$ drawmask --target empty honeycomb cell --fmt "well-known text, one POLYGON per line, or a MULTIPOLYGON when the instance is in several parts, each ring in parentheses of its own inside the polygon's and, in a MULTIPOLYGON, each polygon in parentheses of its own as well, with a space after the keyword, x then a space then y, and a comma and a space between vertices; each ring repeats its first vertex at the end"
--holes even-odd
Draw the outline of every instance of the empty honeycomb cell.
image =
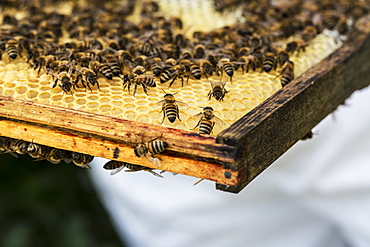
POLYGON ((117 116, 125 112, 124 111, 122 108, 123 107, 113 107, 115 108, 111 109, 111 114, 115 116, 117 116))
POLYGON ((4 87, 9 88, 13 88, 17 85, 15 83, 11 82, 6 82, 2 85, 4 85, 4 87))
POLYGON ((45 99, 43 100, 51 98, 51 93, 49 92, 44 92, 40 93, 38 97, 41 99, 45 99))
POLYGON ((27 98, 30 99, 35 99, 38 95, 39 94, 38 91, 33 90, 29 90, 27 93, 27 98))
POLYGON ((235 120, 235 116, 233 110, 231 109, 223 109, 221 113, 222 115, 222 119, 228 119, 229 121, 233 121, 235 120))
POLYGON ((147 114, 140 114, 136 117, 136 121, 140 122, 145 123, 151 120, 147 114))
POLYGON ((112 101, 111 104, 113 106, 119 106, 123 107, 124 105, 122 101, 112 101))
POLYGON ((90 95, 86 98, 89 100, 92 101, 96 101, 100 98, 96 95, 90 95))
POLYGON ((104 113, 105 112, 109 112, 111 110, 112 106, 111 105, 103 104, 105 105, 101 105, 99 108, 99 111, 104 113))
POLYGON ((148 107, 144 106, 139 106, 138 108, 137 106, 135 110, 139 113, 148 113, 149 111, 148 107))
MULTIPOLYGON (((52 88, 49 86, 41 86, 43 87, 39 87, 39 91, 51 91, 52 88)), ((57 90, 59 88, 55 88, 55 91, 53 88, 54 94, 56 89, 57 90)))
POLYGON ((87 105, 88 108, 95 109, 99 106, 99 103, 95 102, 89 102, 87 105))
POLYGON ((75 100, 76 104, 81 105, 85 105, 86 104, 86 100, 83 98, 79 98, 81 99, 77 99, 76 102, 75 100))
POLYGON ((51 98, 52 101, 55 101, 60 102, 62 100, 63 96, 61 95, 53 95, 51 98))
POLYGON ((72 96, 66 96, 63 98, 63 102, 68 103, 70 103, 74 101, 76 99, 72 96))
POLYGON ((105 104, 110 102, 111 100, 111 99, 107 97, 103 97, 99 99, 99 101, 101 104, 105 104))
POLYGON ((28 88, 27 90, 27 87, 23 86, 20 86, 16 87, 15 91, 19 94, 23 94, 27 92, 28 88))
POLYGON ((124 118, 130 120, 135 120, 137 115, 137 113, 133 110, 129 110, 124 113, 124 118))

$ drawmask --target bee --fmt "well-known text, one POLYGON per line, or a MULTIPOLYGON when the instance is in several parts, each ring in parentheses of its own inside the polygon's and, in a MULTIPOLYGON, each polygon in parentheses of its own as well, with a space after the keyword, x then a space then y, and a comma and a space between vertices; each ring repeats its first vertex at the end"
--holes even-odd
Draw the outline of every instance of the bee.
POLYGON ((198 80, 201 79, 201 75, 202 73, 199 65, 193 62, 191 62, 189 66, 189 70, 191 74, 194 78, 198 80))
POLYGON ((161 124, 164 122, 166 115, 168 119, 172 124, 177 118, 178 120, 181 121, 181 120, 179 116, 179 109, 178 105, 183 106, 187 106, 187 104, 183 102, 175 100, 174 94, 171 94, 167 93, 163 90, 165 94, 164 97, 164 99, 158 102, 157 101, 157 105, 162 105, 162 109, 161 112, 163 112, 163 118, 161 124))
POLYGON ((280 74, 282 76, 281 78, 281 82, 283 88, 287 84, 294 79, 294 63, 290 60, 286 62, 281 71, 280 74))
POLYGON ((277 52, 277 65, 278 63, 281 68, 289 59, 289 55, 287 51, 283 49, 278 49, 277 52))
POLYGON ((193 52, 193 56, 195 59, 199 59, 204 58, 205 54, 205 49, 204 45, 200 44, 199 44, 195 46, 193 52))
POLYGON ((268 52, 264 54, 263 65, 262 70, 266 72, 270 72, 271 70, 276 68, 276 61, 275 54, 270 52, 268 52))
POLYGON ((5 137, 1 137, 0 135, 0 152, 4 153, 8 153, 12 155, 13 157, 18 158, 18 156, 14 151, 11 146, 15 141, 17 141, 16 139, 5 137))
POLYGON ((132 164, 124 162, 117 161, 111 160, 104 165, 103 168, 107 170, 111 170, 111 175, 115 175, 116 174, 125 168, 126 168, 130 169, 125 171, 127 172, 129 172, 142 171, 140 170, 146 171, 154 175, 155 176, 163 178, 164 177, 159 174, 154 172, 152 168, 147 167, 139 165, 132 164))
POLYGON ((256 68, 262 66, 262 58, 258 58, 257 56, 253 55, 249 55, 247 56, 243 56, 239 57, 237 64, 241 64, 241 68, 247 73, 248 73, 250 68, 252 68, 253 71, 256 71, 256 68))
POLYGON ((14 60, 15 59, 20 55, 20 49, 18 45, 18 41, 17 40, 12 38, 12 39, 7 40, 5 44, 5 49, 9 57, 14 60))
POLYGON ((125 74, 123 78, 123 83, 124 89, 128 88, 128 92, 130 93, 130 88, 133 83, 134 85, 134 91, 133 93, 134 97, 137 89, 138 84, 139 85, 141 85, 145 93, 148 95, 147 91, 147 87, 156 87, 156 83, 154 79, 151 77, 147 75, 142 74, 138 75, 132 74, 125 74))
POLYGON ((44 157, 49 153, 51 149, 50 147, 39 144, 37 144, 32 142, 28 144, 27 153, 33 158, 40 159, 44 157))
POLYGON ((72 152, 71 157, 74 164, 78 166, 83 168, 87 168, 91 169, 92 168, 88 165, 94 158, 95 157, 87 154, 85 154, 76 152, 72 152))
POLYGON ((58 74, 57 74, 53 71, 49 69, 48 68, 48 73, 55 77, 56 79, 52 87, 53 88, 54 88, 58 85, 58 81, 60 82, 59 87, 66 93, 71 92, 72 95, 72 93, 71 88, 74 87, 73 81, 74 83, 74 81, 72 77, 72 73, 74 69, 73 64, 71 64, 70 63, 68 72, 64 71, 58 74))
POLYGON ((72 55, 75 60, 79 66, 80 65, 82 67, 88 67, 90 62, 90 61, 97 60, 97 58, 98 58, 96 54, 91 52, 77 52, 72 55))
POLYGON ((318 33, 318 31, 316 27, 312 25, 308 25, 310 26, 306 26, 303 31, 301 35, 301 39, 306 42, 308 42, 312 40, 318 33))
POLYGON ((101 74, 107 79, 112 80, 113 78, 113 73, 109 66, 107 64, 101 63, 97 61, 90 61, 89 64, 89 68, 94 71, 95 74, 101 74))
POLYGON ((159 138, 156 138, 146 143, 142 143, 138 145, 134 148, 134 152, 137 157, 146 157, 154 166, 158 167, 160 166, 160 162, 159 158, 153 156, 162 152, 168 147, 168 143, 161 141, 155 140, 159 138))
POLYGON ((208 76, 212 76, 214 71, 214 67, 208 60, 200 59, 202 60, 198 60, 202 75, 203 74, 208 80, 208 76))
POLYGON ((86 88, 87 87, 91 90, 90 84, 93 86, 97 85, 98 89, 100 89, 99 84, 97 78, 97 76, 94 71, 85 67, 82 67, 77 70, 77 72, 78 74, 75 81, 76 86, 81 79, 81 81, 82 85, 86 88), (84 82, 86 82, 86 86, 85 84, 84 82))
POLYGON ((196 129, 199 125, 199 128, 198 133, 202 134, 206 134, 208 135, 212 133, 213 128, 216 123, 222 127, 223 126, 225 126, 225 122, 221 120, 221 119, 214 115, 212 107, 204 107, 202 112, 194 116, 197 118, 199 117, 200 119, 197 124, 193 129, 196 129))
POLYGON ((262 39, 260 37, 254 36, 250 38, 248 42, 249 46, 253 49, 251 50, 255 50, 262 46, 262 39))
POLYGON ((297 51, 297 55, 298 57, 301 51, 305 51, 305 49, 309 44, 309 43, 302 40, 297 40, 295 41, 294 41, 287 43, 285 51, 289 53, 287 54, 292 54, 296 51, 297 51))
POLYGON ((181 64, 178 65, 176 65, 171 68, 166 70, 163 72, 162 73, 160 77, 160 83, 164 83, 170 80, 171 80, 169 87, 170 88, 176 79, 179 78, 181 79, 182 85, 183 86, 184 81, 184 77, 186 77, 188 83, 189 77, 188 71, 185 65, 181 64))
POLYGON ((208 100, 210 100, 212 96, 218 101, 222 101, 224 97, 227 92, 227 90, 225 88, 226 82, 216 82, 212 81, 211 83, 210 81, 212 88, 212 90, 210 90, 207 96, 208 98, 208 100))
POLYGON ((218 62, 217 64, 216 71, 221 71, 221 78, 222 80, 223 71, 230 77, 230 81, 232 84, 232 78, 234 74, 235 70, 235 68, 232 62, 231 63, 229 58, 221 58, 218 62))
POLYGON ((27 153, 28 145, 29 147, 29 142, 28 142, 21 140, 20 140, 15 139, 10 142, 10 150, 19 154, 23 154, 27 153))
POLYGON ((53 164, 59 164, 62 160, 66 162, 66 163, 70 163, 72 159, 72 153, 71 151, 63 150, 64 149, 51 148, 44 158, 53 164))
POLYGON ((163 70, 163 67, 159 64, 161 63, 154 63, 151 65, 151 69, 154 75, 156 76, 160 76, 163 70))
POLYGON ((43 67, 51 69, 53 66, 50 65, 57 61, 58 58, 56 56, 52 55, 47 55, 45 56, 39 56, 33 60, 33 68, 34 70, 38 70, 38 74, 40 75, 41 70, 43 67))

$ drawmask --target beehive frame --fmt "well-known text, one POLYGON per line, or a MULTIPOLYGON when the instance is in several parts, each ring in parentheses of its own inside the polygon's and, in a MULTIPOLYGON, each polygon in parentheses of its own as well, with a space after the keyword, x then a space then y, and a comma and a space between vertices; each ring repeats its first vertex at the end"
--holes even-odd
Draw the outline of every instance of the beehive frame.
POLYGON ((208 136, 166 127, 145 124, 56 106, 46 105, 4 96, 0 96, 0 136, 5 136, 105 158, 131 162, 149 167, 156 168, 148 160, 134 156, 132 148, 139 143, 159 137, 170 144, 170 149, 159 156, 162 160, 160 169, 215 181, 216 189, 237 193, 331 112, 356 90, 368 86, 370 79, 368 58, 370 57, 370 38, 366 21, 363 30, 354 31, 341 47, 321 62, 280 90, 229 127, 216 136, 208 136))

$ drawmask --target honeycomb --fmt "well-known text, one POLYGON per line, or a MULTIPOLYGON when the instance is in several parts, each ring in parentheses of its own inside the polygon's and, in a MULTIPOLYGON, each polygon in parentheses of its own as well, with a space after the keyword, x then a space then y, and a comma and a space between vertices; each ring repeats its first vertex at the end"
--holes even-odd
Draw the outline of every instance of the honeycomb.
MULTIPOLYGON (((92 91, 84 88, 76 88, 73 95, 64 93, 59 87, 52 88, 54 81, 51 75, 43 74, 39 76, 22 58, 7 63, 4 58, 0 63, 0 95, 13 97, 19 99, 29 100, 40 103, 54 105, 84 111, 151 124, 160 125, 163 119, 162 106, 156 103, 163 99, 164 93, 176 93, 175 99, 188 104, 179 108, 181 121, 177 120, 171 124, 166 117, 162 125, 168 127, 189 130, 193 129, 199 120, 194 116, 202 111, 199 107, 212 106, 214 110, 214 114, 225 122, 225 126, 215 125, 212 134, 216 134, 240 118, 281 88, 279 74, 276 70, 270 73, 254 71, 243 73, 237 70, 230 84, 228 75, 208 77, 208 79, 195 80, 191 79, 182 87, 180 80, 175 81, 173 85, 168 89, 168 83, 157 83, 157 87, 148 89, 147 96, 139 85, 135 96, 123 89, 122 80, 118 78, 111 80, 99 78, 100 89, 92 86, 92 91), (210 102, 206 96, 211 89, 211 82, 217 81, 228 81, 225 88, 228 92, 220 103, 212 97, 210 102)), ((295 63, 295 76, 298 76, 331 53, 340 46, 334 38, 321 34, 315 38, 307 49, 298 56, 294 56, 290 59, 295 63)))
MULTIPOLYGON (((181 87, 181 80, 176 80, 172 86, 168 88, 169 82, 161 84, 157 81, 156 88, 148 88, 148 95, 145 94, 141 86, 138 86, 135 97, 132 95, 133 87, 130 93, 122 87, 122 79, 116 77, 111 80, 98 78, 100 89, 94 86, 91 91, 85 88, 76 88, 71 95, 64 92, 59 87, 51 88, 55 81, 50 74, 43 73, 39 75, 22 57, 12 60, 4 53, 0 62, 0 95, 13 97, 19 99, 29 100, 43 104, 53 105, 135 121, 190 131, 198 131, 193 129, 199 120, 195 115, 202 112, 202 107, 211 106, 214 110, 214 114, 225 122, 224 126, 216 124, 213 130, 212 134, 216 135, 223 129, 227 127, 265 100, 274 93, 281 88, 279 73, 281 72, 281 67, 268 73, 259 70, 246 73, 236 70, 231 83, 229 77, 224 73, 222 77, 216 75, 198 80, 191 79, 181 87), (165 92, 175 94, 176 101, 184 102, 187 106, 180 106, 180 122, 178 118, 174 123, 170 123, 167 118, 162 124, 163 117, 162 106, 157 104, 164 96, 165 92), (222 101, 216 101, 213 97, 209 101, 207 95, 212 88, 211 82, 227 81, 225 88, 228 91, 222 101)), ((178 7, 179 1, 159 1, 164 14, 182 18, 185 32, 190 33, 197 30, 206 31, 234 23, 241 18, 237 10, 232 13, 227 13, 221 18, 220 13, 210 10, 211 1, 195 1, 191 2, 185 1, 180 1, 186 4, 186 8, 178 7), (198 17, 189 19, 190 15, 198 17)), ((318 34, 310 43, 306 50, 298 55, 294 54, 289 59, 295 63, 295 78, 330 54, 342 44, 336 37, 323 34, 318 34)), ((60 8, 64 13, 71 11, 71 7, 60 8)), ((280 46, 284 46, 292 38, 280 42, 280 46)), ((130 17, 133 21, 138 18, 135 13, 130 17)))

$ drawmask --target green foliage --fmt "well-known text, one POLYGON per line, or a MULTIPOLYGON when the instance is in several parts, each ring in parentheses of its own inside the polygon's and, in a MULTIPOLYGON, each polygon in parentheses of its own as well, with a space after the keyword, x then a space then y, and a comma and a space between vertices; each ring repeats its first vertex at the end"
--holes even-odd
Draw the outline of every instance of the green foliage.
POLYGON ((107 215, 95 194, 87 175, 87 171, 72 164, 61 163, 54 165, 46 161, 35 162, 27 155, 22 155, 17 159, 7 154, 1 154, 0 159, 0 246, 15 247, 45 246, 92 247, 118 247, 122 245, 110 223, 107 215))

